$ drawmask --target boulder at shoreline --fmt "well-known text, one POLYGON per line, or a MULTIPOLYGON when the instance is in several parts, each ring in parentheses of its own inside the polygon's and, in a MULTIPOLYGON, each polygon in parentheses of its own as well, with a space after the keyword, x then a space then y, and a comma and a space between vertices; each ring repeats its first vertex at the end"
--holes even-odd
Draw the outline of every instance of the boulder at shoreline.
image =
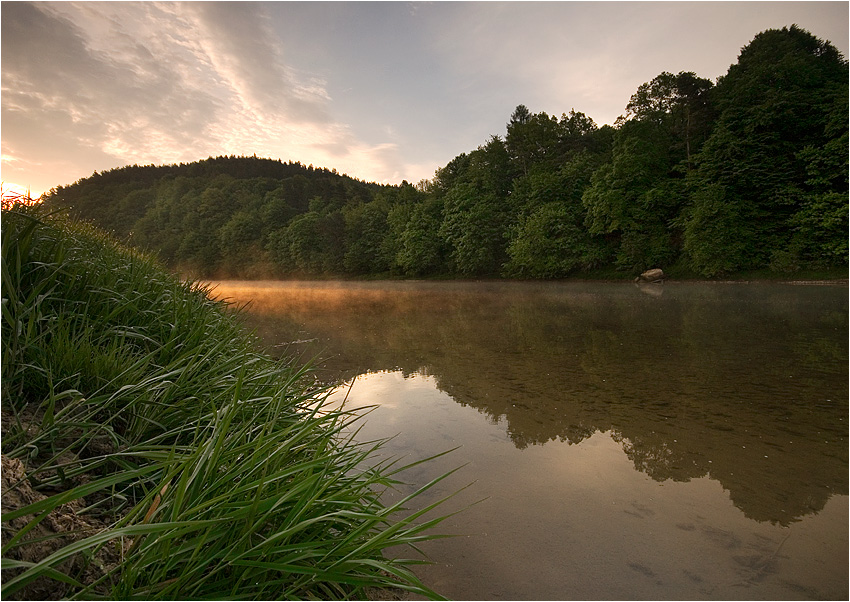
POLYGON ((655 269, 651 269, 644 272, 638 277, 635 280, 635 282, 641 282, 660 283, 664 281, 665 277, 663 270, 656 268, 655 269))

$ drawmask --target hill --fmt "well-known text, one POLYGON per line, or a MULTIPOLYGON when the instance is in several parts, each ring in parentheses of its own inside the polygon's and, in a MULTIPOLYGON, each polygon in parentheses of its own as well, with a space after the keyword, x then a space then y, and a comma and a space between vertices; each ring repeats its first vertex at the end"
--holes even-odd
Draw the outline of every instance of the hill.
POLYGON ((252 270, 268 269, 267 238, 272 230, 287 225, 294 216, 308 212, 311 206, 339 207, 368 200, 385 187, 360 181, 330 170, 264 158, 231 156, 175 165, 134 165, 94 174, 71 185, 54 188, 43 198, 45 205, 53 209, 68 209, 71 217, 92 222, 132 245, 154 251, 170 266, 207 276, 219 273, 237 274, 250 265, 252 270))

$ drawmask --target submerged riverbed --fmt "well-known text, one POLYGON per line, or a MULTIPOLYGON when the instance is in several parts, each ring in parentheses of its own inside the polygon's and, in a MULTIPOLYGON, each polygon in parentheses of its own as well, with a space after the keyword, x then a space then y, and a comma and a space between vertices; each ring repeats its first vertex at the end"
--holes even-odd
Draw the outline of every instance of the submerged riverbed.
POLYGON ((221 282, 215 294, 251 305, 245 319, 273 353, 320 359, 323 377, 342 383, 333 398, 352 407, 375 405, 357 436, 365 440, 395 436, 384 452, 410 462, 457 447, 453 452, 403 475, 413 488, 454 467, 465 466, 419 501, 424 504, 472 483, 445 506, 455 510, 481 500, 441 525, 441 531, 459 535, 422 546, 434 563, 417 571, 426 584, 453 599, 845 599, 848 595, 848 304, 847 285, 737 284, 489 283, 383 282, 355 283, 221 282))

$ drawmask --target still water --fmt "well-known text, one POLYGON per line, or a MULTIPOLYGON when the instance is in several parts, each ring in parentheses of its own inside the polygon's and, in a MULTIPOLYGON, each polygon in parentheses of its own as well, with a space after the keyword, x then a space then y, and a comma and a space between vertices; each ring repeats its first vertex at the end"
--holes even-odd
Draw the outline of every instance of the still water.
POLYGON ((464 466, 420 501, 426 504, 470 484, 445 505, 445 510, 467 508, 441 525, 441 531, 458 535, 422 546, 434 564, 417 570, 422 580, 446 597, 459 599, 848 599, 848 293, 846 285, 736 284, 489 283, 381 282, 359 283, 220 282, 215 294, 251 305, 245 319, 272 352, 322 361, 322 377, 342 383, 333 398, 350 406, 374 406, 358 436, 365 440, 394 436, 383 453, 411 462, 452 448, 456 451, 404 474, 412 489, 457 466, 464 466))

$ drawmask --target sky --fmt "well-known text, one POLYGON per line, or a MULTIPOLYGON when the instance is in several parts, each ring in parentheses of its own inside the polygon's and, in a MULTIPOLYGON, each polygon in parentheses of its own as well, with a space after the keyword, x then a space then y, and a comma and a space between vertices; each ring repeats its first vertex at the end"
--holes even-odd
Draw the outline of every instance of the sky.
POLYGON ((796 24, 848 54, 848 2, 35 2, 2 2, 0 9, 2 96, 0 177, 6 191, 24 187, 33 196, 102 171, 126 165, 190 162, 221 155, 256 155, 333 169, 361 180, 392 184, 432 178, 437 168, 501 135, 516 105, 558 116, 574 108, 601 124, 613 124, 639 86, 663 72, 691 71, 713 81, 724 74, 743 48, 760 31, 796 24))

